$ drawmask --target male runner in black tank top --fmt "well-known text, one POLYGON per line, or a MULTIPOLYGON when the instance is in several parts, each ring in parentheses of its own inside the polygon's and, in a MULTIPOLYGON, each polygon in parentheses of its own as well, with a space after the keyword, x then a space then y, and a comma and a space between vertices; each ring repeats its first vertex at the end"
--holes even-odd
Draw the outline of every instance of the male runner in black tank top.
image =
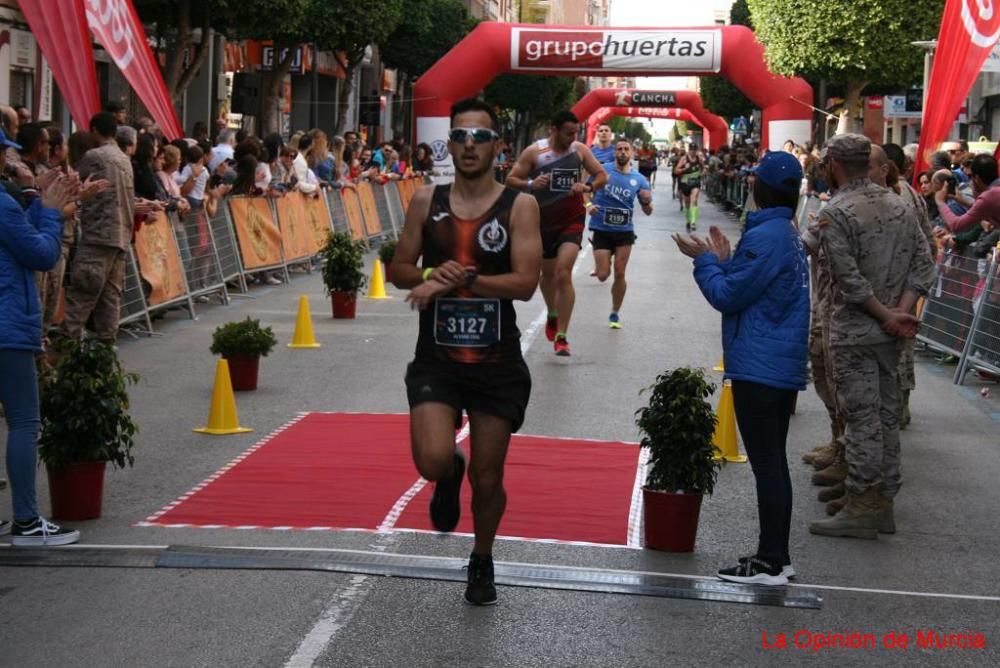
POLYGON ((534 143, 522 152, 505 182, 509 187, 533 194, 541 207, 541 230, 543 249, 541 288, 548 311, 545 336, 553 342, 555 355, 570 356, 567 334, 575 300, 575 293, 572 281, 572 270, 581 247, 586 215, 583 193, 592 193, 602 188, 607 180, 607 174, 588 147, 577 140, 580 124, 576 116, 568 111, 560 111, 552 120, 548 138, 534 143), (581 167, 593 178, 590 183, 580 179, 581 167))
POLYGON ((502 472, 511 434, 521 426, 530 394, 531 378, 522 356, 512 299, 530 300, 537 286, 542 256, 538 206, 534 199, 503 187, 493 179, 493 162, 499 150, 498 121, 491 107, 475 99, 459 101, 452 109, 449 148, 457 170, 453 185, 419 188, 410 205, 393 264, 394 285, 411 290, 406 300, 421 311, 416 355, 405 376, 411 413, 411 446, 416 467, 423 477, 436 483, 430 510, 433 524, 439 531, 453 531, 461 515, 459 494, 466 466, 466 455, 454 442, 463 409, 469 417, 471 458, 469 463, 475 543, 469 564, 466 601, 485 606, 497 602, 493 580, 492 547, 506 503, 502 472))

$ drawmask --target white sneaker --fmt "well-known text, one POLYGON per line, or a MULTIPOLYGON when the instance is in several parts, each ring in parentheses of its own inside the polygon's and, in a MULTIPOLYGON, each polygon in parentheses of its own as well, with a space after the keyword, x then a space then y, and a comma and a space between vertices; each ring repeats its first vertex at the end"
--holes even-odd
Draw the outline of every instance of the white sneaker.
POLYGON ((13 545, 26 547, 45 546, 57 546, 75 543, 80 539, 79 531, 59 526, 39 516, 30 524, 25 527, 15 522, 11 531, 13 545))
POLYGON ((279 279, 273 276, 269 276, 266 280, 265 282, 269 285, 281 285, 282 281, 279 279))

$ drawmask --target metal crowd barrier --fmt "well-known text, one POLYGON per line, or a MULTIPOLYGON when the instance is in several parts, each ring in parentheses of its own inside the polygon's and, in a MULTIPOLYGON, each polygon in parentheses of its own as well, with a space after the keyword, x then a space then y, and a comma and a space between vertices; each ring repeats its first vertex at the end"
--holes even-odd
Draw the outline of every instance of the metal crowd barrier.
POLYGON ((119 325, 136 327, 153 334, 152 312, 182 305, 195 318, 194 298, 215 294, 226 304, 229 300, 228 284, 244 295, 248 293, 247 276, 263 272, 281 271, 287 283, 289 265, 310 264, 321 246, 323 229, 346 232, 371 247, 388 238, 398 239, 410 198, 417 187, 430 181, 413 179, 405 181, 392 181, 385 185, 364 183, 355 188, 333 189, 325 192, 325 202, 302 215, 285 206, 280 216, 277 204, 266 198, 230 197, 220 203, 215 217, 188 215, 182 221, 172 213, 165 223, 145 232, 151 237, 141 239, 142 250, 157 285, 144 280, 135 246, 128 251, 119 325), (240 204, 243 212, 238 216, 231 205, 242 200, 256 200, 240 204))
MULTIPOLYGON (((1000 376, 1000 270, 998 270, 998 257, 1000 250, 999 245, 975 290, 972 304, 974 313, 971 325, 971 334, 967 337, 956 374, 955 383, 963 384, 968 370, 979 369, 1000 376)), ((983 269, 981 261, 979 269, 983 269)))
POLYGON ((926 299, 922 313, 922 322, 918 339, 931 348, 958 357, 963 355, 974 317, 974 299, 976 286, 979 281, 977 260, 947 252, 941 254, 938 263, 936 281, 926 299))

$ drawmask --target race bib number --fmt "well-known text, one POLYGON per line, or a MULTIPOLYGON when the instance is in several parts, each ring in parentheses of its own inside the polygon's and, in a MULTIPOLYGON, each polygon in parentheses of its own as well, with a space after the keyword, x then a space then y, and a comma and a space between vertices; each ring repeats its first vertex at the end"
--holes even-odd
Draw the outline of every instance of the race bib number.
POLYGON ((435 303, 435 344, 452 347, 488 347, 500 342, 500 300, 492 299, 438 298, 435 303))
POLYGON ((604 224, 608 226, 628 226, 630 219, 630 213, 628 210, 619 208, 606 208, 604 211, 604 224))
POLYGON ((557 192, 570 192, 574 184, 577 182, 578 174, 577 170, 567 169, 555 169, 550 172, 551 176, 550 185, 550 191, 557 192))

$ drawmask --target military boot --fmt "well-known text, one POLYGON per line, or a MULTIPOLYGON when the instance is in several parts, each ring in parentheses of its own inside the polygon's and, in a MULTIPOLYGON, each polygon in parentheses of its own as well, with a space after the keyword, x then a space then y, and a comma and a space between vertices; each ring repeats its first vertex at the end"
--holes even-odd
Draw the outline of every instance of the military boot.
POLYGON ((839 444, 837 440, 832 440, 829 449, 825 450, 813 457, 812 465, 816 471, 820 471, 828 467, 837 460, 838 452, 843 446, 839 444))
POLYGON ((838 449, 833 462, 828 466, 814 473, 812 477, 812 484, 819 486, 828 487, 844 481, 847 477, 848 467, 844 453, 842 449, 838 449))
POLYGON ((879 495, 876 489, 872 488, 862 494, 854 494, 849 491, 846 495, 846 505, 831 519, 814 521, 809 524, 809 530, 812 534, 835 537, 852 537, 868 539, 876 539, 878 535, 878 524, 880 508, 879 495))
POLYGON ((884 534, 892 534, 896 533, 896 528, 894 518, 894 504, 893 499, 878 495, 879 508, 878 519, 878 532, 884 534))
POLYGON ((835 498, 826 503, 825 508, 826 514, 829 516, 835 516, 845 505, 847 500, 846 493, 845 494, 835 498))
POLYGON ((842 497, 846 493, 845 484, 842 482, 830 487, 826 487, 820 490, 817 496, 818 501, 826 503, 842 497))
POLYGON ((819 456, 829 455, 829 458, 833 456, 834 447, 832 442, 822 444, 817 446, 808 452, 802 455, 802 461, 807 464, 814 464, 815 458, 819 456))

